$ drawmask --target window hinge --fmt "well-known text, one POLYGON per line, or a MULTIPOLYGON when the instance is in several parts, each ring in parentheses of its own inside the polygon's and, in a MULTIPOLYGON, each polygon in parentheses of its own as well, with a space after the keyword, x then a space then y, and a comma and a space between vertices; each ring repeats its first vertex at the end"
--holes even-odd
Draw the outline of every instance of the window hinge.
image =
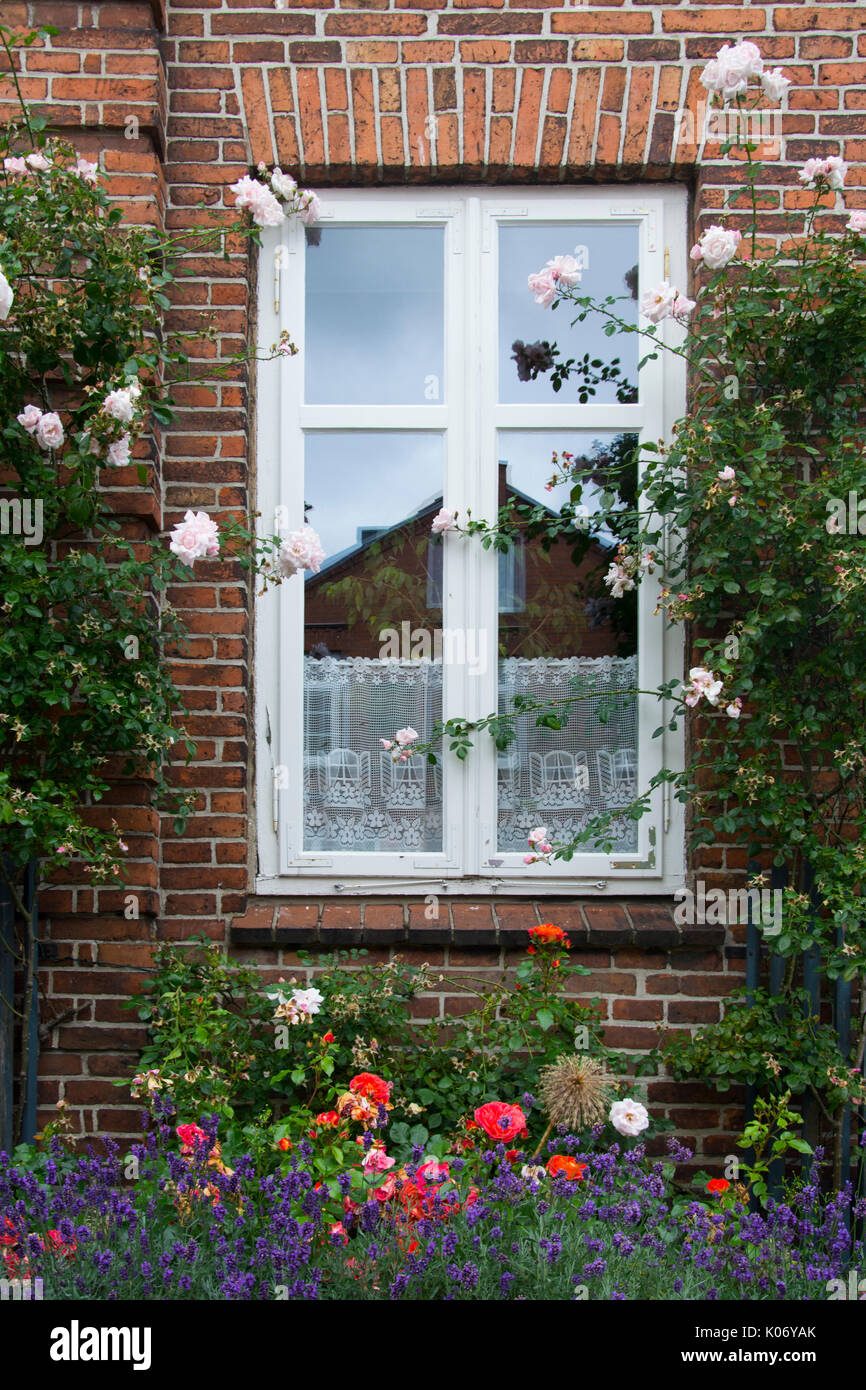
POLYGON ((663 830, 666 834, 670 827, 671 817, 671 791, 669 783, 665 783, 663 787, 663 830))
POLYGON ((274 763, 270 711, 266 704, 265 710, 266 722, 266 739, 271 759, 272 781, 272 820, 274 833, 279 834, 279 797, 280 783, 279 770, 274 763))
POLYGON ((664 254, 664 276, 665 280, 669 280, 670 274, 670 250, 666 246, 664 254))

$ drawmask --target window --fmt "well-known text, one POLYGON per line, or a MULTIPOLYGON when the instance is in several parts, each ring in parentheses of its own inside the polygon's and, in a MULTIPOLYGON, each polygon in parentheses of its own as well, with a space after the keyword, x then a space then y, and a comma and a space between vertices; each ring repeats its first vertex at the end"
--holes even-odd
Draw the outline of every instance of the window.
POLYGON ((681 811, 658 790, 649 816, 618 821, 610 854, 592 844, 566 864, 524 866, 528 830, 543 823, 555 840, 567 840, 601 810, 625 807, 659 767, 682 765, 677 735, 652 740, 660 709, 651 694, 618 703, 606 723, 573 706, 565 729, 538 728, 530 713, 515 720, 515 741, 503 752, 482 734, 465 763, 444 751, 436 768, 420 758, 395 763, 380 743, 408 724, 426 741, 439 719, 510 711, 516 694, 547 702, 581 691, 650 690, 682 669, 681 637, 663 628, 651 581, 613 610, 601 581, 617 538, 591 521, 579 554, 560 540, 547 551, 532 541, 500 554, 460 535, 431 536, 431 520, 442 505, 492 521, 503 503, 539 503, 555 515, 570 495, 567 483, 551 484, 553 451, 593 461, 594 480, 582 499, 589 508, 610 463, 629 455, 641 438, 661 439, 684 406, 684 379, 666 360, 645 361, 635 334, 606 335, 597 315, 571 328, 569 309, 543 310, 527 290, 527 275, 557 254, 575 254, 583 267, 582 289, 596 298, 618 296, 617 312, 636 324, 639 289, 668 278, 685 284, 685 199, 681 190, 588 189, 331 191, 319 228, 288 227, 264 232, 260 269, 259 341, 268 348, 285 328, 301 351, 259 366, 257 493, 265 533, 311 523, 328 554, 319 574, 292 579, 262 598, 257 608, 258 891, 438 891, 604 891, 612 886, 655 893, 682 881, 681 811), (531 377, 524 348, 555 341, 563 359, 616 362, 581 404, 576 377, 554 392, 549 372, 531 377))

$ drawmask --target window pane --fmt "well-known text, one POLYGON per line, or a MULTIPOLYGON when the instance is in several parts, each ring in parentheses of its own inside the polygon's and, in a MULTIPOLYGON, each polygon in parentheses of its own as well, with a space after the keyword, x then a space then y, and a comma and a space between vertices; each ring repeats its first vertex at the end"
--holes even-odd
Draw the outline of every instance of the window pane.
POLYGON ((444 399, 444 228, 432 226, 324 227, 306 249, 306 297, 305 398, 309 404, 433 404, 444 399))
POLYGON ((431 538, 431 520, 442 504, 443 438, 437 433, 323 432, 306 436, 305 491, 307 521, 319 532, 327 555, 319 574, 305 578, 304 705, 304 849, 319 851, 442 851, 442 767, 430 767, 421 756, 397 763, 380 742, 411 726, 425 742, 442 709, 441 625, 441 569, 437 580, 432 554, 442 546, 431 538))
MULTIPOLYGON (((566 506, 582 504, 590 514, 588 530, 576 530, 544 552, 537 541, 528 540, 522 548, 524 599, 522 609, 502 603, 503 570, 500 565, 499 713, 512 711, 514 696, 552 703, 582 692, 609 692, 636 686, 637 606, 635 591, 612 601, 603 580, 618 542, 610 530, 592 523, 601 486, 617 486, 625 502, 636 477, 629 461, 637 436, 597 432, 505 431, 499 435, 499 505, 514 497, 520 506, 540 504, 557 516, 566 506), (563 450, 594 470, 578 497, 572 479, 545 487, 555 472, 561 478, 563 450), (625 463, 625 478, 615 484, 614 468, 625 463), (556 471, 550 457, 555 449, 561 458, 556 471)), ((597 813, 628 804, 637 793, 637 710, 634 698, 623 698, 605 723, 598 717, 601 699, 588 699, 554 711, 569 718, 565 728, 556 730, 536 726, 537 710, 515 720, 516 741, 498 755, 498 850, 526 853, 529 830, 546 825, 551 840, 568 841, 597 813)), ((637 824, 627 819, 617 823, 610 835, 617 849, 632 851, 637 845, 637 824)))
POLYGON ((581 378, 573 375, 557 394, 553 389, 549 371, 533 380, 520 380, 514 344, 529 345, 544 341, 558 346, 561 360, 599 360, 610 367, 618 357, 620 370, 613 380, 598 382, 588 400, 594 403, 629 403, 637 399, 637 365, 640 355, 637 335, 620 333, 608 338, 603 331, 604 319, 595 313, 573 327, 569 326, 577 311, 564 304, 555 310, 537 305, 526 284, 529 275, 540 270, 557 255, 573 255, 582 267, 582 279, 575 292, 600 300, 612 295, 620 301, 611 309, 628 324, 638 324, 638 293, 639 229, 636 224, 575 222, 500 226, 499 238, 499 400, 504 403, 578 402, 581 378))

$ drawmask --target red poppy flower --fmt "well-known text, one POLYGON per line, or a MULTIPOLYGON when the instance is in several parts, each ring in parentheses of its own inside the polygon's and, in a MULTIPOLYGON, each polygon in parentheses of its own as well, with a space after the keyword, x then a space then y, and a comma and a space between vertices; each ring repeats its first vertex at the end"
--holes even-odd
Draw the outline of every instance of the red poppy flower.
POLYGON ((388 1104, 392 1084, 372 1073, 363 1072, 350 1079, 349 1090, 354 1093, 365 1097, 379 1104, 388 1104))
POLYGON ((723 1194, 730 1186, 729 1181, 723 1178, 715 1178, 708 1181, 706 1185, 707 1191, 713 1194, 723 1194))
POLYGON ((489 1102, 475 1110, 474 1117, 479 1126, 491 1139, 509 1143, 527 1128, 525 1116, 519 1106, 495 1101, 489 1102))
POLYGON ((554 1155, 549 1160, 546 1166, 549 1174, 552 1178, 563 1177, 571 1181, 577 1181, 582 1180, 588 1166, 587 1164, 578 1162, 572 1158, 564 1155, 554 1155))

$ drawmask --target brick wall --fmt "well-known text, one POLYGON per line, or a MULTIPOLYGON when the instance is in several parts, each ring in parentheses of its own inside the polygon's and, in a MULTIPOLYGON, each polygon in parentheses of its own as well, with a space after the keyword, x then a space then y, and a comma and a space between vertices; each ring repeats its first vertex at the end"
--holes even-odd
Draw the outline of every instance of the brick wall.
MULTIPOLYGON (((723 42, 749 37, 792 79, 777 157, 765 174, 762 239, 783 233, 782 214, 805 204, 795 166, 808 157, 841 154, 850 164, 846 204, 865 207, 866 107, 866 8, 827 2, 779 5, 604 2, 579 6, 552 0, 286 0, 283 8, 237 0, 66 2, 4 4, 5 24, 52 23, 60 32, 20 57, 23 92, 95 158, 130 219, 157 219, 173 232, 221 221, 229 185, 259 160, 278 164, 312 186, 414 182, 562 183, 675 179, 691 187, 695 233, 721 209, 738 170, 706 150, 700 163, 687 120, 674 144, 676 110, 697 112, 699 71, 723 42)), ((59 1094, 78 1112, 82 1131, 130 1132, 139 1112, 112 1079, 128 1075, 142 1032, 122 1003, 143 977, 155 937, 180 940, 203 930, 270 975, 295 965, 297 947, 364 943, 384 958, 393 951, 443 967, 441 990, 418 1004, 426 1017, 442 1008, 454 973, 509 968, 527 925, 551 919, 571 932, 575 958, 593 969, 582 988, 600 996, 611 1045, 639 1049, 653 1041, 656 1029, 713 1021, 744 970, 742 933, 709 927, 676 928, 667 902, 454 902, 431 924, 418 898, 406 902, 258 900, 252 895, 251 596, 237 568, 212 561, 171 598, 186 611, 192 643, 174 662, 199 750, 195 764, 174 770, 178 783, 198 790, 197 808, 182 839, 157 823, 144 787, 118 783, 106 800, 131 846, 128 884, 123 892, 55 882, 40 897, 48 957, 39 973, 44 995, 40 1095, 45 1120, 59 1094), (138 897, 139 918, 124 917, 124 892, 138 897)), ((249 381, 240 369, 213 370, 247 339, 254 270, 244 244, 228 237, 229 259, 188 256, 171 323, 202 335, 193 348, 202 380, 178 391, 182 414, 154 451, 152 501, 137 502, 134 470, 117 475, 118 507, 144 526, 169 528, 189 505, 218 513, 244 504, 254 487, 249 381)), ((740 1116, 711 1092, 650 1081, 648 1095, 710 1154, 726 1151, 740 1116)), ((743 883, 745 852, 720 838, 691 864, 713 886, 743 883)), ((0 91, 0 116, 13 111, 8 83, 0 91)))

